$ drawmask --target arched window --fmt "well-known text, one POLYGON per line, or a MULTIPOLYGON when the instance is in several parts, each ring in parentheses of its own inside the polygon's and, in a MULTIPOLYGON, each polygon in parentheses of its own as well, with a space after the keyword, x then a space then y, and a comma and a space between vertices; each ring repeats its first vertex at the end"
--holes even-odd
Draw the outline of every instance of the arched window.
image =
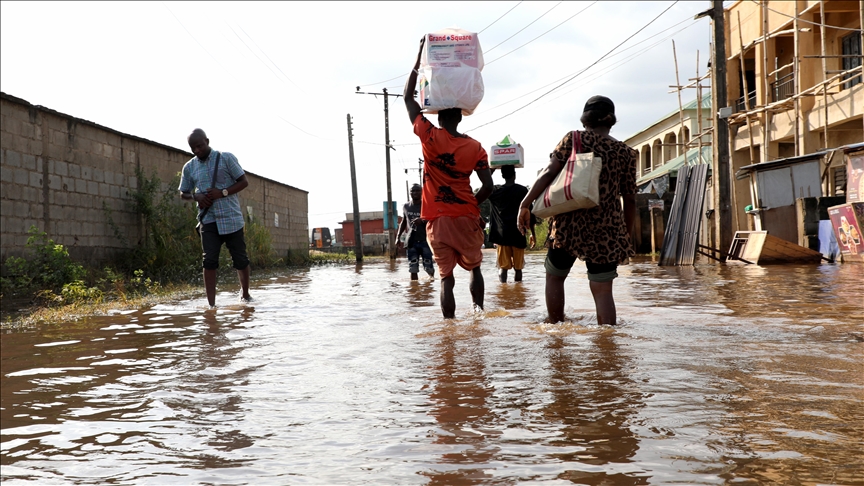
POLYGON ((652 163, 654 168, 661 166, 663 162, 662 143, 660 139, 655 139, 652 146, 652 163))
POLYGON ((646 144, 641 147, 641 170, 638 172, 644 175, 645 174, 651 171, 651 149, 650 145, 646 144))
POLYGON ((663 161, 664 163, 674 158, 678 155, 676 143, 677 143, 677 138, 675 132, 671 132, 666 134, 664 138, 663 155, 663 161))

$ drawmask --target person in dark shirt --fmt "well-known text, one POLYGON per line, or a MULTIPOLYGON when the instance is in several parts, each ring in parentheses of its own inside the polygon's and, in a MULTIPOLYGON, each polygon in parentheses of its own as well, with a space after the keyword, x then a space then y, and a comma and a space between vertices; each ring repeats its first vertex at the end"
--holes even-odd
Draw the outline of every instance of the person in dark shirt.
MULTIPOLYGON (((515 166, 508 165, 500 168, 505 184, 495 189, 489 199, 491 203, 491 222, 489 236, 489 242, 497 245, 497 264, 499 268, 499 278, 502 283, 507 281, 508 269, 515 269, 514 281, 518 282, 522 281, 522 270, 524 266, 524 251, 527 246, 525 236, 519 229, 517 223, 520 203, 528 192, 528 188, 515 183, 515 166)), ((534 227, 536 223, 532 213, 530 225, 530 245, 533 249, 536 242, 534 227)))
POLYGON ((397 239, 397 247, 406 248, 407 256, 409 260, 409 270, 412 280, 418 280, 419 261, 422 257, 424 269, 428 275, 434 277, 435 272, 432 260, 432 253, 426 240, 426 222, 420 218, 422 203, 422 186, 414 184, 411 189, 411 202, 406 203, 403 207, 403 217, 398 230, 397 239), (406 232, 407 236, 403 244, 402 237, 406 232))

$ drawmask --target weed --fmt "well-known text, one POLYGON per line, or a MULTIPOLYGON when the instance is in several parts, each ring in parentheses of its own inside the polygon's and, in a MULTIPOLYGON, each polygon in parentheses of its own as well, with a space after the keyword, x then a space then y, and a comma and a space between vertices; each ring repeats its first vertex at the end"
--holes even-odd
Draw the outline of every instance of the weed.
POLYGON ((194 205, 178 204, 176 188, 179 183, 179 173, 175 176, 164 191, 160 191, 161 181, 154 173, 149 177, 140 169, 135 169, 139 182, 139 187, 130 193, 132 200, 132 209, 140 219, 142 235, 138 243, 132 246, 123 232, 113 221, 111 207, 103 206, 108 222, 116 236, 126 248, 115 258, 115 266, 120 272, 134 278, 134 271, 141 270, 158 282, 190 280, 198 278, 200 271, 200 240, 194 229, 197 223, 194 205))
POLYGON ((71 260, 65 246, 57 244, 42 231, 32 225, 28 232, 29 236, 26 245, 26 257, 8 257, 5 263, 7 275, 2 278, 2 293, 14 295, 31 292, 35 289, 58 291, 66 284, 83 278, 87 274, 81 265, 71 260))

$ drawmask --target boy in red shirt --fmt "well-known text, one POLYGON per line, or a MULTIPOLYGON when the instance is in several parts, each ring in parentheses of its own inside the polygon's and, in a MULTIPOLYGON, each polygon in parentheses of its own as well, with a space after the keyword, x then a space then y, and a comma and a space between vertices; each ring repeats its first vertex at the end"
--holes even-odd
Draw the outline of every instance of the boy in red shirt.
POLYGON ((441 308, 445 318, 455 318, 455 300, 453 295, 454 279, 453 270, 457 264, 471 272, 469 287, 474 305, 482 309, 485 287, 481 269, 485 221, 480 217, 479 204, 486 200, 493 191, 493 184, 487 154, 478 141, 456 131, 462 116, 461 109, 455 108, 438 111, 438 122, 441 128, 434 127, 421 113, 421 108, 414 97, 421 54, 425 41, 425 35, 421 42, 418 56, 403 92, 405 104, 416 135, 420 138, 424 157, 424 175, 422 197, 421 219, 427 221, 427 239, 440 272, 441 282, 441 308), (470 185, 471 172, 476 172, 483 186, 475 196, 470 185))

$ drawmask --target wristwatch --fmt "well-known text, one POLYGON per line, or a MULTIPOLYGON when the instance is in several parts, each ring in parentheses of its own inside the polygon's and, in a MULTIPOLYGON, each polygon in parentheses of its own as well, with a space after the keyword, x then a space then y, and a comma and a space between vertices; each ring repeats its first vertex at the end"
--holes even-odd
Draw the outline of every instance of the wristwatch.
POLYGON ((227 188, 226 188, 222 190, 222 193, 223 197, 228 197, 229 195, 227 188))

